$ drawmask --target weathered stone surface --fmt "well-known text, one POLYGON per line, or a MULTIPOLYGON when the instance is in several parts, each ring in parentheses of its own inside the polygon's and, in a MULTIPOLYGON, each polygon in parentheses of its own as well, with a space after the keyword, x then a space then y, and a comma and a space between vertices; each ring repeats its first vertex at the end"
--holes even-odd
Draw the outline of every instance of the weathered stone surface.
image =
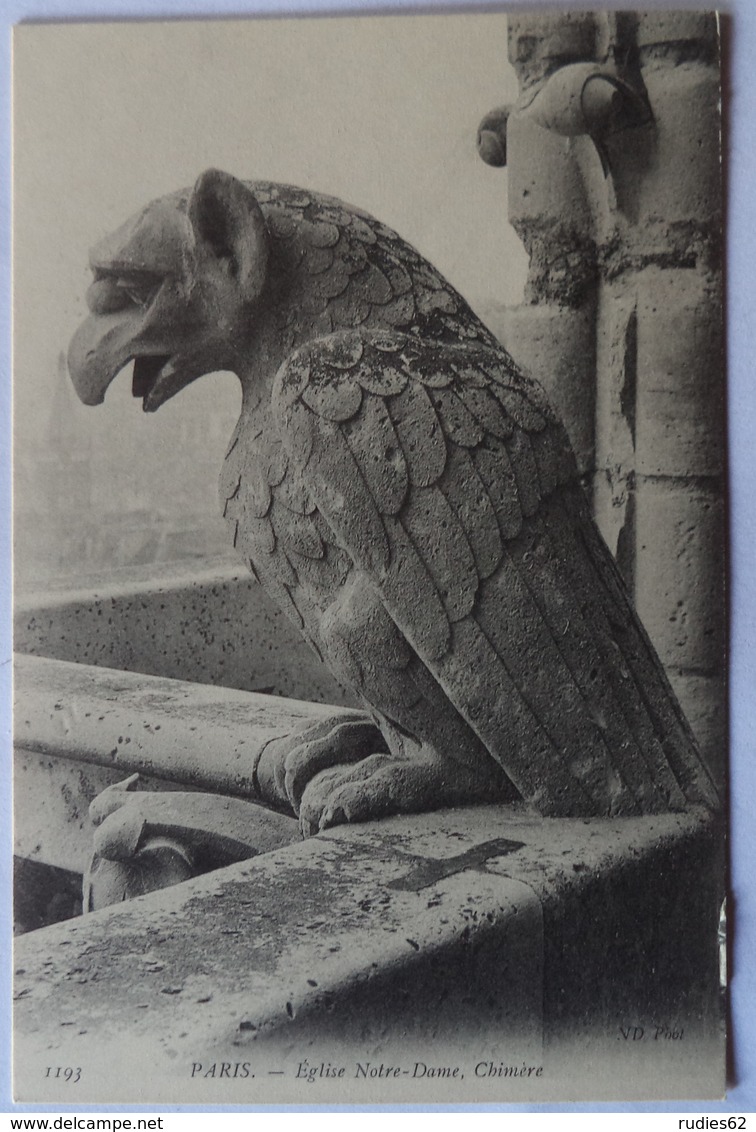
POLYGON ((533 305, 527 304, 503 309, 488 319, 490 325, 506 344, 516 362, 543 386, 567 430, 581 476, 588 476, 594 470, 595 394, 595 362, 594 311, 591 303, 587 303, 576 309, 544 302, 533 305))
MULTIPOLYGON (((62 868, 82 876, 91 860, 93 828, 88 813, 89 805, 99 793, 124 776, 117 770, 23 750, 18 746, 14 752, 14 853, 20 858, 42 865, 62 868)), ((155 790, 170 788, 157 779, 145 777, 143 785, 146 789, 155 790)))
POLYGON ((708 11, 642 11, 634 14, 635 36, 639 47, 647 49, 652 46, 670 49, 674 59, 674 50, 681 44, 698 45, 709 50, 710 58, 715 58, 717 49, 717 18, 714 12, 708 11))
POLYGON ((306 831, 392 813, 520 797, 548 814, 630 814, 716 803, 715 794, 584 505, 573 457, 561 426, 537 384, 518 372, 495 338, 436 270, 382 223, 339 202, 287 186, 251 183, 209 169, 192 188, 154 202, 93 250, 88 318, 71 341, 68 366, 83 402, 97 405, 124 362, 134 357, 133 394, 152 412, 203 372, 233 366, 242 384, 242 413, 222 470, 221 497, 231 541, 266 590, 336 675, 368 709, 382 736, 371 750, 351 735, 352 724, 268 746, 258 781, 261 798, 279 807, 288 799, 306 831), (620 678, 626 664, 644 691, 630 704, 620 678))
POLYGON ((21 655, 16 661, 15 852, 21 857, 88 875, 89 903, 94 908, 183 878, 171 874, 172 862, 183 857, 187 876, 290 843, 301 836, 296 821, 239 799, 260 799, 259 758, 272 741, 298 736, 304 727, 351 720, 355 715, 342 709, 21 655), (124 775, 145 776, 137 793, 128 792, 137 782, 124 783, 124 775), (176 793, 183 785, 195 793, 176 793), (204 787, 215 794, 196 793, 204 787), (171 868, 161 868, 164 857, 171 868))
POLYGON ((718 280, 697 271, 684 272, 651 268, 637 274, 637 376, 635 464, 637 474, 674 477, 720 477, 724 470, 724 444, 725 424, 723 327, 721 297, 718 280))
POLYGON ((508 55, 522 86, 526 90, 569 60, 593 57, 597 31, 597 15, 592 12, 550 12, 540 13, 530 12, 526 13, 511 13, 508 24, 508 55))
POLYGON ((643 223, 663 220, 663 224, 672 228, 679 223, 720 226, 722 193, 719 145, 719 112, 720 87, 718 68, 696 63, 677 66, 648 67, 643 70, 643 76, 650 101, 655 110, 654 158, 638 180, 639 220, 643 223))
POLYGON ((43 593, 22 593, 16 597, 14 616, 14 646, 17 652, 111 668, 332 704, 355 704, 355 697, 340 685, 257 583, 235 562, 219 557, 194 562, 136 567, 83 578, 78 587, 49 588, 43 593))
POLYGON ((114 769, 120 778, 136 771, 191 787, 244 797, 256 797, 254 777, 256 762, 269 741, 293 734, 298 728, 335 718, 349 719, 354 715, 346 709, 54 660, 18 655, 15 664, 16 704, 15 710, 16 746, 28 752, 114 769))
POLYGON ((507 124, 509 218, 531 257, 526 295, 531 301, 542 297, 545 302, 577 308, 591 294, 596 282, 596 253, 591 228, 591 218, 580 170, 572 159, 569 144, 565 139, 544 129, 531 119, 514 113, 507 124))
POLYGON ((542 1099, 576 1099, 575 1068, 585 1090, 585 1059, 603 1068, 590 1082, 591 1097, 669 1096, 671 1080, 681 1096, 711 1095, 721 1088, 719 1061, 706 1053, 718 1040, 716 921, 720 872, 711 827, 699 813, 608 821, 548 821, 510 808, 474 808, 341 829, 171 889, 21 938, 16 947, 16 1097, 24 1101, 61 1100, 61 1083, 44 1077, 44 1067, 61 1059, 82 1069, 78 1099, 246 1103, 344 1100, 343 1079, 297 1076, 303 1063, 345 1065, 351 1102, 385 1100, 384 1080, 356 1077, 356 1062, 401 1065, 410 1101, 533 1099, 534 1081, 487 1075, 487 1065, 543 1065, 535 1084, 542 1099), (650 1039, 620 1048, 619 1026, 627 1026, 654 1027, 661 1018, 685 1031, 684 1044, 650 1039), (437 1080, 413 1076, 414 1062, 459 1065, 463 1075, 437 1080), (118 1063, 117 1085, 105 1069, 118 1063), (237 1063, 249 1066, 241 1078, 232 1072, 237 1063), (208 1073, 225 1061, 231 1071, 208 1073))
POLYGON ((728 749, 727 688, 724 676, 716 669, 714 675, 709 675, 686 671, 676 671, 670 666, 668 673, 671 685, 681 704, 685 704, 687 717, 720 791, 724 795, 727 789, 728 777, 727 753, 728 749))
POLYGON ((508 161, 508 213, 510 221, 519 231, 529 222, 545 226, 549 221, 567 226, 590 239, 590 213, 579 171, 571 161, 571 143, 545 129, 529 118, 518 114, 512 114, 507 125, 508 161))
POLYGON ((724 508, 718 485, 704 482, 699 485, 643 479, 639 481, 636 490, 636 534, 642 553, 638 555, 635 570, 636 601, 639 613, 655 639, 658 650, 665 663, 675 668, 715 674, 720 671, 725 641, 724 606, 724 573, 720 555, 724 540, 724 508))
MULTIPOLYGON (((105 791, 123 779, 124 768, 111 768, 49 753, 39 754, 17 748, 14 754, 14 853, 20 860, 29 861, 41 867, 60 868, 82 877, 91 863, 95 827, 89 813, 90 804, 105 791)), ((139 773, 139 800, 149 812, 162 792, 177 792, 187 784, 139 773)), ((283 839, 286 843, 300 836, 296 821, 258 806, 251 821, 247 814, 248 836, 271 818, 285 831, 283 839)), ((268 851, 272 846, 270 840, 262 839, 255 851, 268 851)), ((231 801, 228 797, 213 796, 219 804, 231 801)), ((210 796, 198 794, 194 797, 205 799, 210 796)), ((81 878, 79 882, 79 903, 81 895, 81 878)))
POLYGON ((299 826, 289 818, 240 799, 195 792, 137 793, 138 775, 134 774, 102 792, 90 806, 90 816, 95 826, 92 858, 84 878, 84 911, 92 911, 176 884, 214 869, 272 851, 300 839, 299 826))

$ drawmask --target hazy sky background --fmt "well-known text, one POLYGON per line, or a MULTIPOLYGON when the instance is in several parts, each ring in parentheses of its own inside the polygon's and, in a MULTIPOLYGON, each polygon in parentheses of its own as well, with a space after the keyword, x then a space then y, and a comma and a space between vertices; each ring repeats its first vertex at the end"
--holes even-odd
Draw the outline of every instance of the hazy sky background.
MULTIPOLYGON (((105 405, 95 410, 81 406, 59 366, 59 356, 85 312, 88 248, 149 200, 192 182, 204 168, 215 165, 242 178, 280 180, 331 193, 376 214, 421 250, 483 314, 491 305, 516 302, 521 294, 528 259, 506 220, 507 171, 487 167, 476 153, 476 125, 489 109, 516 96, 516 79, 507 59, 505 15, 345 18, 21 27, 16 31, 15 278, 15 408, 19 586, 50 573, 75 571, 110 553, 96 532, 65 550, 62 545, 83 518, 111 523, 142 514, 148 523, 192 522, 197 513, 216 515, 216 480, 238 407, 238 383, 227 375, 201 380, 153 415, 143 415, 125 376, 111 386, 105 405)), ((147 554, 141 546, 122 554, 147 554)))

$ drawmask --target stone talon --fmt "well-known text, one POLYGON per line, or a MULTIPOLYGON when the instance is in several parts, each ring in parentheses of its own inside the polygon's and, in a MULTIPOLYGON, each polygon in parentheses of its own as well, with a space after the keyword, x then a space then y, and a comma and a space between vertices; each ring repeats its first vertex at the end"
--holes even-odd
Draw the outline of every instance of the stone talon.
POLYGON ((104 789, 101 793, 94 798, 89 807, 89 817, 97 827, 111 814, 121 807, 128 799, 128 795, 136 790, 139 780, 139 773, 134 773, 125 779, 104 789))
POLYGON ((330 731, 311 740, 305 740, 289 752, 285 760, 285 788, 293 809, 298 812, 303 791, 314 775, 338 762, 357 762, 371 752, 374 747, 382 742, 380 734, 371 720, 336 722, 330 731))
POLYGON ((350 764, 358 762, 384 742, 379 729, 365 712, 344 712, 272 741, 264 749, 257 767, 257 780, 262 798, 270 804, 290 808, 295 814, 299 814, 301 797, 308 784, 315 776, 325 772, 335 764, 350 764))

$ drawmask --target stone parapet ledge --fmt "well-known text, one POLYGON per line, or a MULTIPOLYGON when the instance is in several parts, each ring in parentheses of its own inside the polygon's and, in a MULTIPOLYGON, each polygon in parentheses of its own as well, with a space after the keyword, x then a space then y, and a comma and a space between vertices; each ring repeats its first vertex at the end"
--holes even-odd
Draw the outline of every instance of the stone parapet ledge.
POLYGON ((88 815, 89 803, 104 789, 136 772, 145 777, 141 785, 145 790, 204 790, 243 799, 256 798, 254 771, 258 757, 268 743, 310 723, 350 713, 342 708, 17 654, 15 668, 16 703, 15 708, 15 851, 19 857, 83 873, 91 856, 93 827, 88 815))
POLYGON ((38 593, 22 593, 16 597, 14 616, 14 648, 21 653, 172 678, 334 704, 353 703, 353 699, 333 677, 236 558, 220 557, 193 562, 125 568, 85 578, 73 589, 69 583, 38 593))
POLYGON ((15 1091, 19 1101, 88 1103, 145 1100, 151 1103, 374 1102, 390 1099, 421 1102, 595 1099, 670 1097, 714 1095, 720 1088, 717 975, 718 839, 709 819, 697 813, 619 820, 544 820, 512 807, 477 807, 342 828, 166 890, 19 938, 16 949, 15 1091), (47 1072, 56 1064, 75 1067, 75 1088, 47 1072), (119 1065, 115 1094, 111 1067, 119 1065))
POLYGON ((25 750, 111 767, 123 775, 138 771, 198 788, 244 797, 254 794, 253 777, 256 760, 268 741, 290 734, 295 728, 339 715, 350 717, 347 709, 211 686, 46 659, 17 655, 15 665, 16 695, 16 745, 25 750))

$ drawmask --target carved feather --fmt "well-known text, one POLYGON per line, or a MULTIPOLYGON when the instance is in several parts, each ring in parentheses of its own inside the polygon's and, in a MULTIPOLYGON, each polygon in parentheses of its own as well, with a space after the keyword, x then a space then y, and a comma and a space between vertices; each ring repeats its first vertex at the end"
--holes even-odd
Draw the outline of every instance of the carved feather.
POLYGON ((462 381, 455 383, 455 391, 470 413, 477 419, 483 430, 498 438, 503 439, 511 435, 514 427, 513 423, 507 415, 502 412, 501 405, 488 389, 471 383, 470 379, 483 382, 483 375, 472 367, 467 367, 459 372, 462 381))
POLYGON ((481 446, 472 453, 476 471, 490 499, 493 511, 503 539, 508 540, 515 537, 520 532, 522 521, 522 512, 517 490, 517 484, 507 449, 504 444, 490 438, 485 447, 481 446))
MULTIPOLYGON (((616 660, 616 633, 637 632, 625 598, 602 575, 600 540, 578 545, 588 514, 575 512, 575 464, 562 428, 526 380, 517 388, 515 370, 484 346, 426 343, 415 336, 396 335, 380 345, 365 331, 345 336, 339 367, 333 366, 334 342, 312 343, 307 351, 308 385, 281 375, 273 399, 293 458, 323 517, 360 570, 364 570, 392 621, 470 727, 524 795, 547 812, 635 813, 685 804, 674 761, 640 692, 652 661, 638 643, 628 649, 628 674, 616 660), (288 425, 303 405, 311 415, 309 455, 288 425), (351 413, 334 414, 327 388, 351 413), (349 384, 363 391, 360 398, 348 391, 349 384)), ((361 660, 364 695, 389 695, 377 646, 376 668, 369 673, 361 660)), ((677 762, 689 760, 678 740, 677 762)))
POLYGON ((402 393, 386 402, 408 467, 410 481, 414 486, 423 487, 435 482, 442 474, 446 459, 446 447, 441 426, 426 390, 419 384, 410 382, 402 393))
POLYGON ((489 577, 500 563, 503 552, 503 543, 499 527, 490 497, 476 470, 469 454, 461 449, 454 448, 450 451, 443 479, 439 486, 463 527, 475 559, 478 578, 483 579, 489 577))
POLYGON ((267 513, 270 507, 272 498, 269 484, 263 468, 258 460, 251 459, 246 466, 241 484, 238 498, 242 510, 257 518, 263 518, 267 513))
POLYGON ((535 514, 541 501, 541 496, 538 471, 529 436, 521 429, 517 429, 506 442, 507 449, 517 485, 518 498, 523 516, 528 517, 535 514))
POLYGON ((409 374, 384 361, 380 369, 366 364, 361 365, 354 372, 354 378, 364 390, 377 394, 382 397, 392 396, 401 393, 407 384, 409 374))
POLYGON ((455 444, 468 448, 477 446, 483 439, 484 431, 476 417, 468 411, 464 403, 453 389, 437 389, 432 392, 431 400, 441 423, 446 437, 455 444))
POLYGON ((377 507, 382 514, 394 515, 399 512, 406 498, 409 486, 408 470, 399 439, 383 397, 370 393, 364 396, 360 421, 345 421, 343 431, 377 507))
POLYGON ((290 510, 277 499, 272 503, 271 522, 277 540, 286 550, 293 549, 297 554, 318 560, 324 556, 324 545, 314 525, 306 516, 290 510))
MULTIPOLYGON (((313 415, 311 452, 307 461, 307 483, 319 509, 339 538, 342 544, 353 552, 354 560, 365 570, 382 572, 387 567, 390 553, 386 533, 364 477, 342 430, 338 424, 313 415)), ((298 454, 295 448, 293 454, 296 462, 298 454)), ((296 433, 292 437, 296 444, 296 433)))
POLYGON ((334 374, 330 381, 311 384, 302 395, 303 401, 321 417, 336 422, 347 420, 355 416, 360 407, 362 396, 362 389, 350 376, 334 374))
POLYGON ((424 561, 446 610, 450 621, 457 621, 469 613, 473 606, 478 589, 479 579, 473 554, 463 528, 442 491, 438 487, 412 490, 401 514, 401 521, 418 554, 424 561))

